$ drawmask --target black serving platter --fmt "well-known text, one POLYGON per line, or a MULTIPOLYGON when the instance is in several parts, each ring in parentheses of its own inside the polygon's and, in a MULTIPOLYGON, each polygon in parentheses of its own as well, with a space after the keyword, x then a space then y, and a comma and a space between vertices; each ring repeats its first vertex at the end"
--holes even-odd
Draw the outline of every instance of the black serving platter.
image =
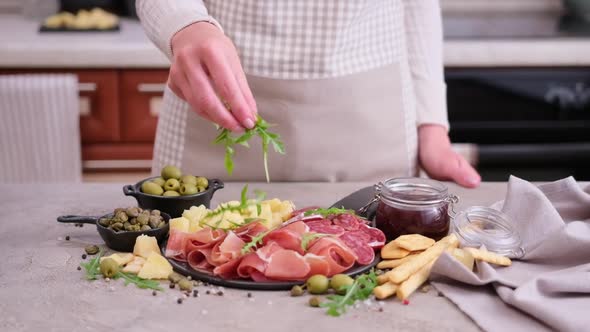
MULTIPOLYGON (((288 290, 296 285, 300 285, 304 282, 298 281, 287 281, 265 282, 256 282, 251 280, 239 279, 224 279, 203 271, 198 271, 192 268, 185 262, 181 262, 167 258, 173 267, 174 270, 182 275, 189 276, 196 280, 200 280, 214 285, 232 288, 251 290, 264 290, 268 291, 281 290, 288 290)), ((370 264, 361 266, 355 266, 343 273, 351 276, 355 276, 366 272, 375 267, 380 260, 380 255, 377 251, 375 258, 370 264)), ((165 258, 167 240, 162 243, 162 252, 165 258)))
MULTIPOLYGON (((373 222, 376 212, 377 204, 371 204, 365 212, 362 213, 358 211, 365 206, 373 200, 375 193, 375 189, 372 185, 358 190, 345 197, 333 204, 331 207, 338 208, 342 208, 350 210, 354 210, 356 214, 367 219, 368 220, 373 222)), ((370 225, 374 227, 376 225, 370 225)))

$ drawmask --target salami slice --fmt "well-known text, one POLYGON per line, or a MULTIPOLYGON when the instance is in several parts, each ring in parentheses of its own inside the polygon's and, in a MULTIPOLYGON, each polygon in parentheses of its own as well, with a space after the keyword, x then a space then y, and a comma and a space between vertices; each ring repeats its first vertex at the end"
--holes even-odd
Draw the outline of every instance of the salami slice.
POLYGON ((354 216, 350 214, 341 214, 337 216, 336 216, 332 219, 332 223, 339 226, 348 231, 355 230, 359 229, 360 225, 360 221, 354 216))
POLYGON ((310 231, 318 233, 329 234, 335 235, 338 236, 343 234, 346 232, 342 227, 334 225, 326 224, 319 224, 311 226, 310 227, 310 231))
POLYGON ((370 239, 368 241, 369 246, 373 248, 374 249, 378 249, 382 247, 385 243, 386 242, 386 238, 383 232, 379 229, 371 227, 365 225, 361 225, 359 231, 368 234, 370 239))
POLYGON ((350 232, 346 232, 339 237, 355 254, 357 258, 357 263, 362 265, 366 265, 370 263, 374 260, 375 256, 374 249, 368 245, 366 241, 369 237, 366 233, 359 231, 354 231, 350 232))

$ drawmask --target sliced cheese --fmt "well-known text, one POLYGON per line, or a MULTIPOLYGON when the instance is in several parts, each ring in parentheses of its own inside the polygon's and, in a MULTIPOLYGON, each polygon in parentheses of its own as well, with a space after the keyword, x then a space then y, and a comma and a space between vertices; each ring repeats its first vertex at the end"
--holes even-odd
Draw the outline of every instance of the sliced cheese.
POLYGON ((172 273, 173 269, 170 263, 162 256, 153 252, 149 256, 138 273, 138 277, 146 279, 167 279, 170 274, 172 273))
POLYGON ((134 259, 134 255, 130 253, 115 253, 109 256, 101 257, 100 259, 101 263, 104 259, 111 258, 115 261, 116 261, 118 265, 122 266, 129 263, 130 262, 134 259))
POLYGON ((127 272, 135 274, 138 274, 141 269, 145 263, 146 259, 142 257, 138 256, 134 256, 133 260, 130 262, 123 268, 123 272, 127 272))
POLYGON ((453 249, 449 249, 449 251, 453 257, 463 264, 468 270, 472 271, 474 266, 474 258, 472 254, 468 251, 462 249, 456 248, 451 248, 453 249))
POLYGON ((179 218, 170 219, 169 223, 171 232, 173 230, 183 232, 189 232, 189 227, 190 223, 189 219, 188 219, 184 217, 177 217, 179 218))
POLYGON ((134 255, 143 257, 148 258, 152 252, 161 255, 160 249, 157 242, 156 238, 144 235, 141 235, 136 238, 136 241, 133 252, 134 255))

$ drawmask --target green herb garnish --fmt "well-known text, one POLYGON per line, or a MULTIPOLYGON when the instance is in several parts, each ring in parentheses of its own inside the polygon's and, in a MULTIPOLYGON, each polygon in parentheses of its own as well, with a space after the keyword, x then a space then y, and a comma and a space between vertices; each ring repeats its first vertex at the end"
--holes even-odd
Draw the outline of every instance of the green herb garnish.
POLYGON ((331 234, 321 233, 304 233, 302 237, 301 245, 301 249, 302 247, 303 251, 307 251, 308 246, 311 241, 317 238, 319 238, 327 236, 331 236, 331 234))
POLYGON ((259 116, 258 116, 255 126, 251 129, 247 129, 244 133, 236 137, 227 129, 223 128, 219 128, 220 131, 213 144, 219 144, 224 146, 225 150, 225 155, 224 162, 226 170, 230 176, 233 173, 234 167, 233 157, 235 153, 235 148, 233 147, 237 144, 247 147, 249 147, 248 141, 255 135, 259 136, 262 142, 263 160, 266 178, 267 182, 270 182, 268 167, 268 149, 269 145, 273 146, 274 151, 281 154, 285 154, 284 144, 278 134, 269 131, 271 125, 259 116))
POLYGON ((267 230, 269 231, 262 232, 252 238, 250 242, 246 243, 243 247, 241 251, 242 255, 247 254, 252 248, 256 248, 257 246, 262 244, 263 242, 264 237, 272 231, 273 230, 267 230))
POLYGON ((164 290, 160 287, 159 288, 160 283, 158 281, 141 278, 136 275, 130 273, 119 271, 115 276, 115 278, 121 278, 125 280, 125 286, 131 283, 135 284, 138 288, 147 289, 151 289, 160 291, 164 290))
POLYGON ((329 315, 337 317, 346 312, 347 306, 351 306, 357 301, 361 301, 369 298, 373 290, 377 285, 376 275, 373 269, 367 274, 358 276, 352 284, 348 286, 342 286, 347 292, 343 295, 331 295, 327 296, 328 301, 319 305, 328 309, 326 313, 329 315))
POLYGON ((336 208, 332 207, 334 208, 327 208, 329 209, 321 208, 305 211, 304 216, 316 215, 320 215, 324 217, 326 217, 330 215, 345 214, 355 214, 354 210, 349 210, 341 208, 336 208))
POLYGON ((86 273, 86 279, 89 280, 96 280, 101 275, 100 270, 100 258, 102 255, 102 251, 99 251, 97 255, 87 263, 81 263, 80 266, 81 266, 85 269, 86 273))

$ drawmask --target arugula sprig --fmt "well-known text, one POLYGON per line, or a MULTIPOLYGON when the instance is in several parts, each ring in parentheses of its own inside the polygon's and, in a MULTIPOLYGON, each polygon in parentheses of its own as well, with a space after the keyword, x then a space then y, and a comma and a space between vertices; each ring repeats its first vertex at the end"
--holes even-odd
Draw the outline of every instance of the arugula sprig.
POLYGON ((138 276, 127 272, 119 271, 115 276, 115 278, 121 278, 125 280, 125 286, 131 283, 136 285, 138 288, 145 289, 151 289, 161 291, 163 291, 163 288, 159 287, 159 282, 154 280, 150 280, 138 277, 138 276))
POLYGON ((342 286, 346 291, 344 295, 331 295, 327 296, 328 301, 319 305, 328 309, 326 314, 336 317, 345 313, 348 306, 352 306, 357 301, 361 301, 369 298, 373 290, 377 285, 376 275, 373 269, 367 274, 358 276, 352 284, 348 286, 342 286))
POLYGON ((258 115, 255 125, 252 129, 248 129, 242 134, 236 137, 227 129, 223 128, 219 128, 219 133, 215 139, 214 144, 224 145, 225 151, 224 165, 229 175, 232 175, 235 165, 233 159, 235 152, 235 145, 241 145, 246 147, 250 147, 248 141, 255 135, 259 136, 262 142, 263 160, 266 178, 267 182, 270 182, 268 167, 268 151, 269 145, 272 145, 274 151, 281 154, 285 154, 284 144, 278 134, 270 131, 269 128, 272 126, 258 115))
POLYGON ((326 217, 330 215, 345 214, 355 214, 354 210, 350 210, 341 208, 337 208, 334 207, 330 208, 321 208, 305 211, 304 216, 316 215, 320 215, 324 217, 326 217))
POLYGON ((102 251, 99 251, 98 254, 87 263, 80 263, 80 267, 81 266, 85 269, 86 275, 86 279, 89 280, 97 280, 100 275, 101 275, 100 270, 100 259, 102 255, 102 251))
POLYGON ((269 231, 262 232, 255 236, 247 243, 242 247, 241 254, 244 255, 248 253, 253 249, 262 244, 263 242, 264 237, 269 234, 272 230, 267 230, 269 231))
POLYGON ((328 236, 330 236, 333 234, 319 233, 315 233, 311 232, 309 233, 305 233, 302 235, 301 248, 306 252, 309 245, 309 243, 315 239, 328 236))
MULTIPOLYGON (((201 223, 208 218, 228 212, 232 212, 241 211, 247 209, 250 204, 256 204, 258 213, 259 215, 261 212, 261 203, 266 197, 266 193, 262 191, 258 190, 254 190, 256 197, 252 200, 248 200, 248 185, 245 185, 242 189, 240 197, 241 197, 240 202, 238 205, 223 204, 208 213, 202 218, 201 223)), ((257 218, 253 220, 258 220, 257 218)))

